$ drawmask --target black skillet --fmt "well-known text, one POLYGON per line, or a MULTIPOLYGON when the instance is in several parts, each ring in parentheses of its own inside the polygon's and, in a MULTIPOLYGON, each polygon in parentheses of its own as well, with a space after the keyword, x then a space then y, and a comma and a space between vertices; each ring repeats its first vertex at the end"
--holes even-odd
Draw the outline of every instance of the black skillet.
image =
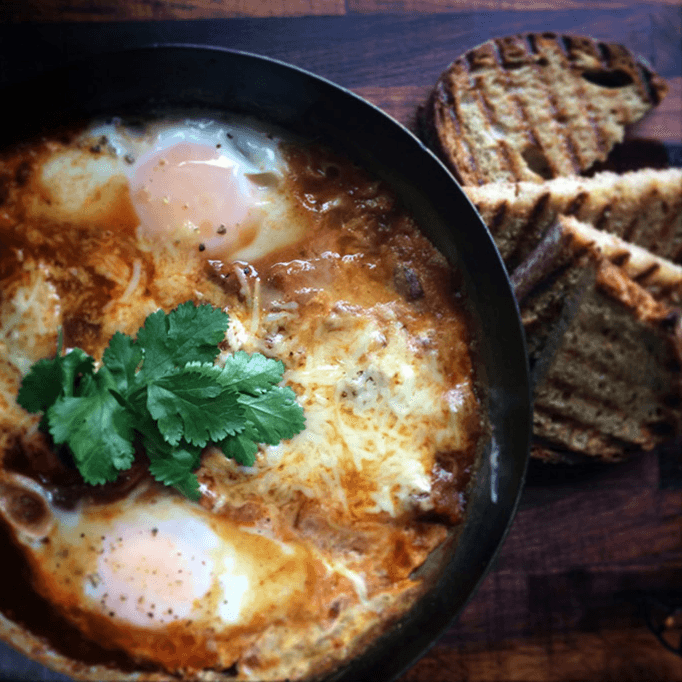
POLYGON ((46 128, 102 114, 143 113, 171 106, 206 107, 248 114, 308 137, 315 137, 339 149, 393 186, 434 244, 464 275, 464 289, 474 321, 475 346, 489 389, 488 407, 491 436, 482 458, 469 501, 468 512, 457 541, 448 544, 433 569, 434 585, 405 618, 364 654, 330 676, 325 682, 384 682, 395 678, 434 643, 465 605, 484 576, 504 538, 514 514, 523 483, 529 448, 531 407, 525 346, 516 303, 502 261, 482 220, 449 172, 413 135, 381 111, 350 92, 302 70, 271 59, 222 49, 193 46, 153 46, 142 49, 98 56, 4 91, 5 118, 13 122, 10 130, 6 126, 0 146, 46 128))

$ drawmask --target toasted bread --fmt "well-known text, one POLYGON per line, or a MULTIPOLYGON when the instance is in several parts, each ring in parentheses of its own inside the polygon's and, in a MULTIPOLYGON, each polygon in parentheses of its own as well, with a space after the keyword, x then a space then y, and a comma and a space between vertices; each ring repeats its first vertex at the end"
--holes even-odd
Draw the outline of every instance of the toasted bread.
POLYGON ((528 257, 510 276, 515 295, 519 303, 522 322, 525 329, 532 385, 536 386, 542 381, 552 363, 557 350, 561 344, 564 333, 575 317, 585 294, 594 287, 597 269, 602 257, 589 238, 584 240, 579 231, 570 228, 566 219, 560 217, 547 232, 542 240, 528 257))
POLYGON ((533 456, 550 461, 573 461, 589 459, 616 461, 637 450, 652 448, 677 433, 682 425, 682 411, 680 398, 682 331, 682 314, 680 310, 656 299, 622 269, 607 260, 587 229, 572 218, 560 218, 529 257, 512 275, 527 336, 535 389, 533 456))
POLYGON ((488 41, 455 60, 440 77, 429 99, 419 112, 420 129, 427 142, 436 150, 464 185, 521 181, 536 182, 586 171, 596 162, 605 160, 613 145, 622 140, 625 126, 639 119, 665 96, 668 87, 641 58, 636 58, 624 46, 599 42, 586 37, 560 36, 550 33, 511 36, 488 41))
POLYGON ((508 269, 513 271, 540 240, 544 233, 559 215, 572 215, 580 220, 635 244, 676 263, 682 263, 682 169, 673 168, 662 170, 644 169, 620 175, 606 171, 589 178, 578 177, 558 178, 544 182, 494 183, 478 187, 465 187, 466 192, 490 229, 508 269))
POLYGON ((675 306, 682 302, 682 266, 656 255, 645 249, 604 231, 598 230, 591 225, 572 218, 564 218, 561 223, 583 243, 587 243, 612 263, 621 267, 628 277, 647 290, 654 300, 675 306))

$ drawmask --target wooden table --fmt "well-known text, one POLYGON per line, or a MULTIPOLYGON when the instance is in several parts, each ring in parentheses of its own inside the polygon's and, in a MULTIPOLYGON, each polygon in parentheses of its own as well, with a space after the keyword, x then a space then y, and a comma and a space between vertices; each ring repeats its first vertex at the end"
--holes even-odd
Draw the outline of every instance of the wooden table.
MULTIPOLYGON (((263 0, 240 0, 231 4, 218 0, 6 0, 0 7, 0 83, 22 78, 55 63, 93 51, 157 42, 188 42, 217 44, 279 58, 321 74, 369 99, 410 127, 415 110, 446 65, 462 52, 491 37, 517 32, 550 30, 586 34, 604 40, 621 42, 644 56, 670 84, 670 93, 659 109, 627 133, 630 138, 665 143, 672 164, 682 165, 682 7, 679 0, 639 3, 623 0, 263 0)), ((669 599, 671 591, 682 597, 682 461, 680 444, 638 457, 626 464, 596 469, 565 469, 532 464, 518 516, 494 567, 457 622, 433 649, 401 678, 401 682, 566 682, 571 681, 646 682, 682 680, 682 659, 664 649, 647 628, 636 601, 644 593, 669 599)))

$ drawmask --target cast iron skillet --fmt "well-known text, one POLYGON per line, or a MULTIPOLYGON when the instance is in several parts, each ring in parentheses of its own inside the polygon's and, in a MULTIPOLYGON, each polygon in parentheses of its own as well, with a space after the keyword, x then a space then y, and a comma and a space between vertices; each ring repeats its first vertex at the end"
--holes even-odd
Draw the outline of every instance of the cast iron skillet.
POLYGON ((378 109, 344 89, 300 69, 267 58, 216 48, 154 45, 148 48, 98 56, 6 90, 2 99, 14 124, 3 133, 2 146, 14 139, 79 118, 175 106, 203 106, 252 115, 296 133, 329 142, 392 185, 412 211, 422 229, 446 257, 462 271, 474 321, 477 351, 489 388, 489 419, 492 434, 484 452, 469 503, 468 512, 457 543, 451 543, 442 559, 433 588, 398 625, 376 642, 367 653, 331 675, 326 682, 391 681, 427 650, 461 610, 485 574, 509 527, 522 487, 528 455, 531 418, 531 407, 525 345, 516 303, 505 270, 489 232, 468 199, 446 168, 408 131, 378 109))

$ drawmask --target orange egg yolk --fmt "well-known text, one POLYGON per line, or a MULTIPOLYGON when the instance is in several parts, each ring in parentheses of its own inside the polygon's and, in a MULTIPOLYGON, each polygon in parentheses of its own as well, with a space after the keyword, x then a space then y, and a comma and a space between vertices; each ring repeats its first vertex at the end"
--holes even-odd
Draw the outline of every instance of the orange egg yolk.
POLYGON ((240 161, 223 154, 214 146, 185 142, 146 154, 137 161, 129 182, 132 200, 140 221, 140 231, 143 236, 155 241, 160 238, 196 242, 201 250, 206 250, 208 255, 226 255, 254 237, 257 229, 257 185, 249 180, 240 161))

